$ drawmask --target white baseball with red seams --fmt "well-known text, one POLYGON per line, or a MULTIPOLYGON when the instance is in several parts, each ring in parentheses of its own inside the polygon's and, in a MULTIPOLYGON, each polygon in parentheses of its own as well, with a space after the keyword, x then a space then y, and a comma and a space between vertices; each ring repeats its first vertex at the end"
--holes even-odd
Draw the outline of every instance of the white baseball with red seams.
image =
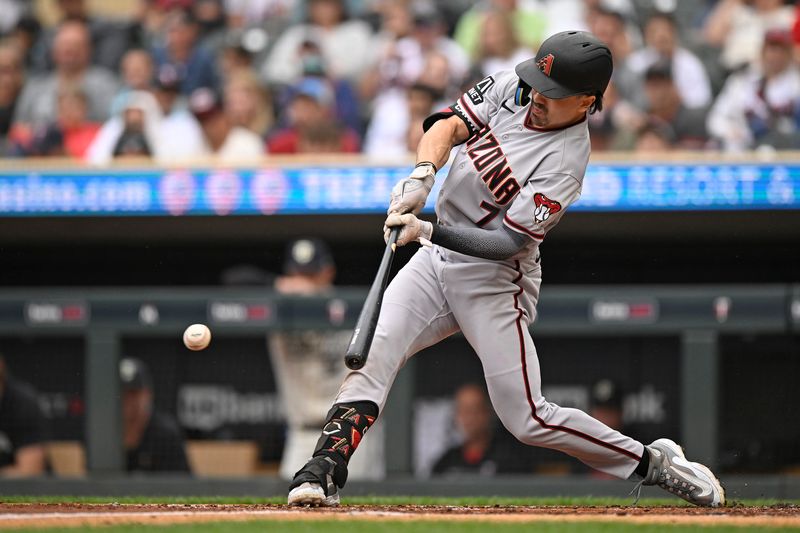
POLYGON ((382 409, 397 372, 412 355, 460 330, 481 358, 491 401, 505 427, 524 443, 561 450, 599 470, 621 478, 630 477, 644 453, 643 444, 612 429, 579 410, 559 407, 542 397, 539 363, 529 327, 535 317, 541 279, 538 245, 571 204, 579 198, 590 151, 587 120, 559 130, 540 130, 529 124, 528 105, 514 104, 519 77, 509 70, 483 80, 437 117, 460 116, 472 135, 457 151, 435 206, 440 225, 494 229, 503 225, 529 238, 519 254, 501 262, 467 256, 437 246, 421 248, 392 281, 385 294, 370 357, 362 369, 348 373, 336 399, 338 403, 372 400, 382 409))

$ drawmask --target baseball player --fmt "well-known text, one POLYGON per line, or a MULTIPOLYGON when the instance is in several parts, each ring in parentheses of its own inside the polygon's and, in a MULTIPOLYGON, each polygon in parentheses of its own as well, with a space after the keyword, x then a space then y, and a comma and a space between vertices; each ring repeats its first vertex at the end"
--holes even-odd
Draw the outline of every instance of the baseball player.
POLYGON ((647 446, 607 426, 579 410, 559 407, 542 397, 540 369, 529 326, 535 317, 541 277, 539 245, 569 206, 579 198, 590 151, 587 114, 602 110, 602 97, 613 71, 610 49, 589 32, 571 31, 556 34, 543 42, 535 58, 520 63, 513 72, 500 72, 481 81, 451 106, 426 119, 413 173, 393 188, 386 227, 401 227, 398 244, 429 241, 432 247, 422 246, 387 288, 370 356, 363 368, 346 375, 311 459, 294 477, 288 497, 289 504, 336 505, 347 478, 347 462, 383 406, 397 372, 412 355, 460 330, 481 359, 490 398, 504 426, 523 443, 564 451, 593 468, 619 478, 637 480, 640 485, 657 485, 692 503, 707 506, 724 505, 726 496, 718 480, 707 467, 687 460, 680 446, 668 439, 659 439, 647 446), (436 203, 437 224, 417 219, 439 169, 446 163, 453 146, 457 151, 436 203))

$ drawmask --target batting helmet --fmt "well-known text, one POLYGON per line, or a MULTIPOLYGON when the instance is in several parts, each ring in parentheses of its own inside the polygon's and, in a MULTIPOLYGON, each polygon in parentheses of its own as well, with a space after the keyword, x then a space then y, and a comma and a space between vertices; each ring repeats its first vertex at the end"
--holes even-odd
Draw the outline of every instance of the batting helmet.
POLYGON ((556 99, 582 94, 602 96, 610 80, 613 67, 612 57, 609 48, 592 33, 581 31, 564 31, 551 36, 542 43, 535 57, 518 64, 515 69, 520 80, 545 97, 556 99))

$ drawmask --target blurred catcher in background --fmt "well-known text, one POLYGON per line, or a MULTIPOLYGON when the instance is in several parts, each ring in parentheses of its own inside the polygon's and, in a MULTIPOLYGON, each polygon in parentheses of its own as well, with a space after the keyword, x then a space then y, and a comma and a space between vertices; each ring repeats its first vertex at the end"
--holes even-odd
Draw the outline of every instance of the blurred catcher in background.
MULTIPOLYGON (((290 480, 308 459, 308 450, 313 448, 319 436, 319 426, 325 422, 327 411, 339 388, 339 383, 348 371, 341 361, 352 332, 349 328, 336 330, 307 330, 270 333, 268 340, 270 356, 277 380, 277 387, 283 401, 288 425, 288 433, 280 468, 280 476, 290 480)), ((299 239, 288 244, 284 266, 284 275, 275 279, 275 289, 282 294, 303 295, 320 295, 332 289, 336 271, 330 250, 324 242, 314 239, 299 239)), ((350 479, 382 479, 385 475, 383 426, 379 423, 370 430, 371 437, 360 448, 360 453, 349 466, 350 479)), ((334 301, 328 307, 332 322, 344 313, 334 301)))

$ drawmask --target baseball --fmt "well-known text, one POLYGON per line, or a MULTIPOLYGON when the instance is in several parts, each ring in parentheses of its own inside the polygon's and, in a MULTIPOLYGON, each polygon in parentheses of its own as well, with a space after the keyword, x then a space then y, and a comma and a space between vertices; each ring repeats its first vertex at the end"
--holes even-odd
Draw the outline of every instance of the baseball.
POLYGON ((183 337, 183 342, 188 349, 195 351, 203 350, 208 346, 211 340, 211 331, 205 324, 191 324, 185 331, 183 337))

